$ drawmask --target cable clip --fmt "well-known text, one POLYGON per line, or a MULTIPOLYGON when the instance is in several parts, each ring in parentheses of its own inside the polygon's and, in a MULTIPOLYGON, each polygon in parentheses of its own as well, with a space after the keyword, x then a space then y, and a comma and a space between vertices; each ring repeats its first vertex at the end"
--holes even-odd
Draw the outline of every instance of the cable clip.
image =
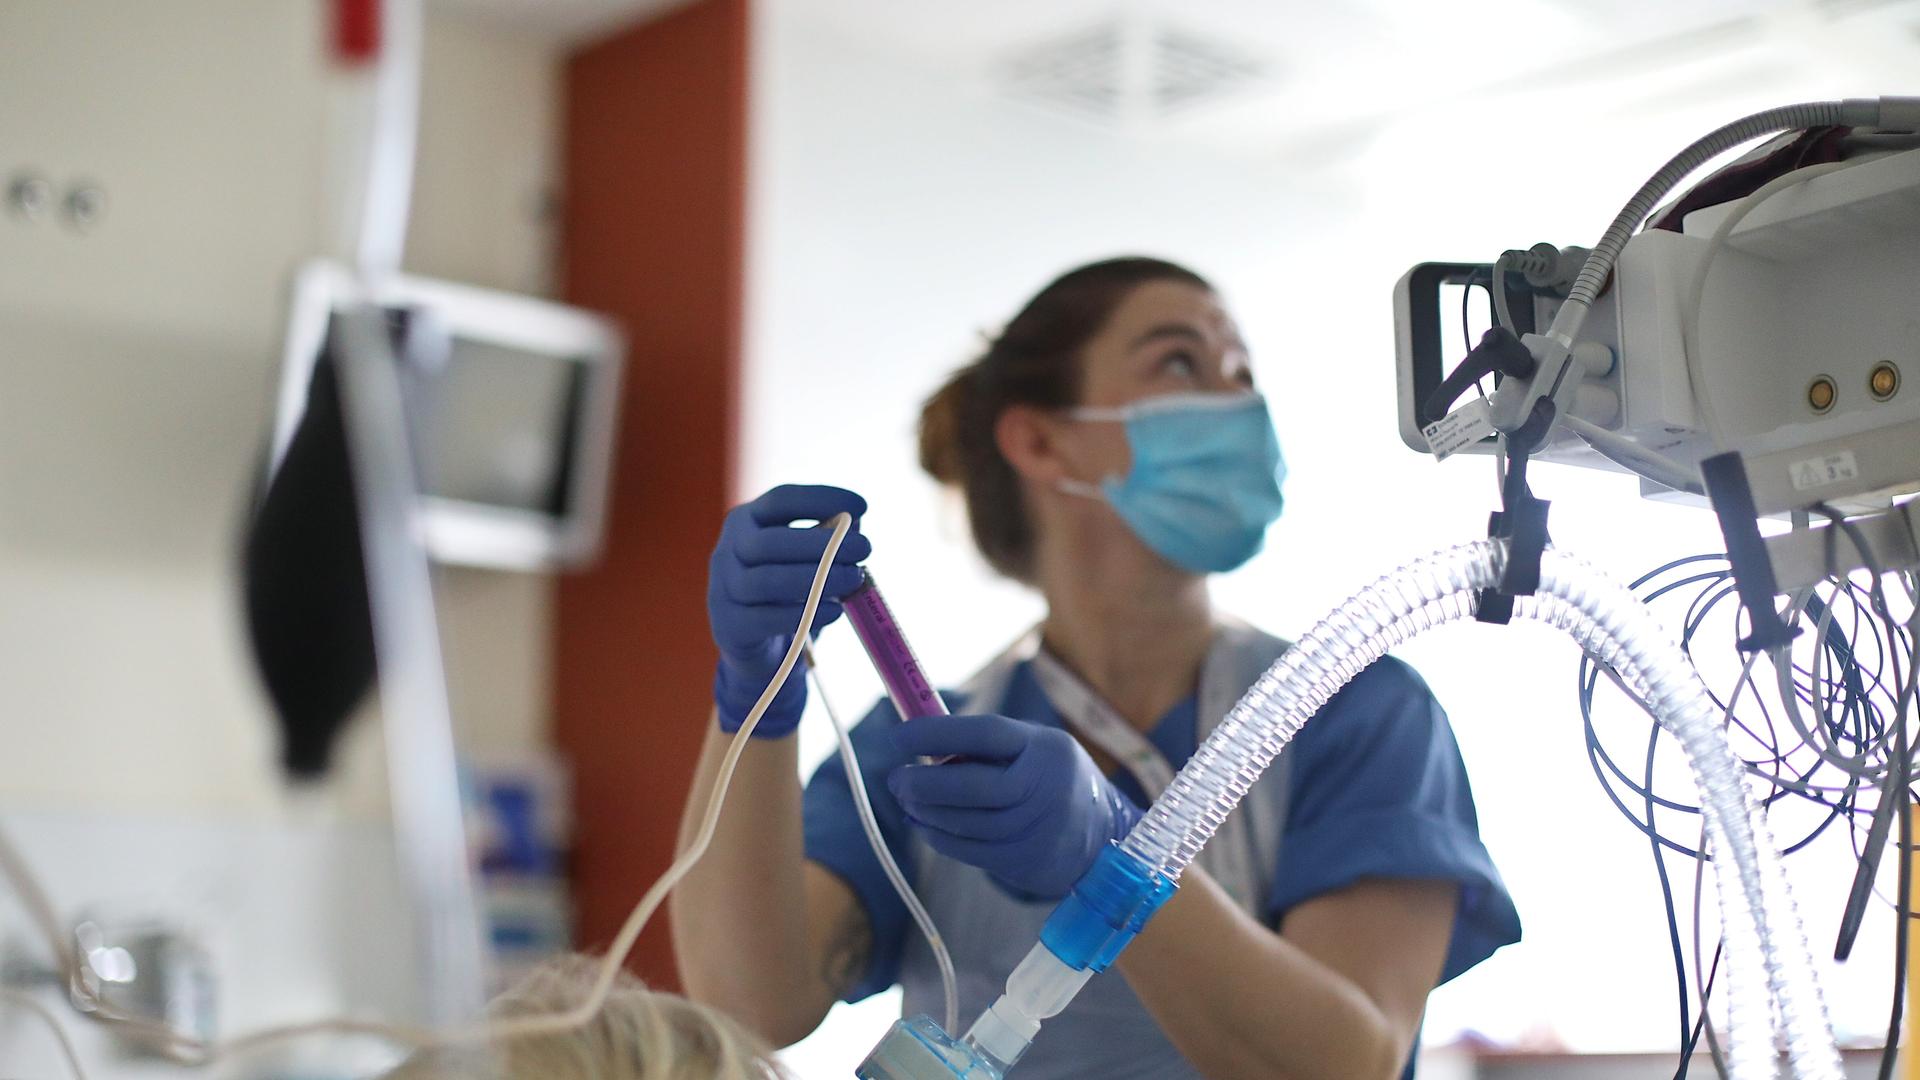
POLYGON ((1703 483, 1725 540, 1727 557, 1742 606, 1748 614, 1750 633, 1737 644, 1742 652, 1770 650, 1790 644, 1799 631, 1782 620, 1774 605, 1778 590, 1773 566, 1758 527, 1759 515, 1743 459, 1738 452, 1728 451, 1704 459, 1700 464, 1703 483))
POLYGON ((1550 502, 1533 496, 1525 476, 1529 454, 1542 442, 1554 423, 1555 408, 1550 398, 1537 399, 1525 423, 1505 437, 1509 463, 1502 487, 1503 508, 1490 514, 1488 538, 1506 541, 1507 558, 1497 586, 1479 591, 1475 611, 1477 621, 1506 625, 1512 618, 1515 596, 1532 595, 1539 589, 1541 556, 1550 539, 1547 528, 1550 502))
POLYGON ((1489 375, 1504 377, 1531 378, 1539 368, 1539 363, 1527 348, 1509 331, 1500 326, 1488 330, 1453 372, 1446 376, 1425 402, 1426 415, 1437 419, 1448 414, 1456 400, 1480 379, 1489 375))

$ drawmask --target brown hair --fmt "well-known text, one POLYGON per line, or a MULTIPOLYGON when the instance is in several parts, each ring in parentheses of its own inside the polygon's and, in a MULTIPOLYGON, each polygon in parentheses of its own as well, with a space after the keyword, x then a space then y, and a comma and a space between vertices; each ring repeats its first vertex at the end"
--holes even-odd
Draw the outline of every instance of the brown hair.
POLYGON ((963 492, 975 545, 997 571, 1016 580, 1031 581, 1034 535, 1032 522, 1015 473, 996 446, 995 427, 1002 412, 1013 404, 1060 409, 1078 403, 1082 388, 1083 350, 1129 293, 1147 282, 1169 280, 1211 290, 1211 284, 1191 270, 1163 260, 1133 255, 1091 263, 1061 275, 1028 301, 978 359, 954 373, 924 404, 918 429, 921 467, 935 479, 963 492))

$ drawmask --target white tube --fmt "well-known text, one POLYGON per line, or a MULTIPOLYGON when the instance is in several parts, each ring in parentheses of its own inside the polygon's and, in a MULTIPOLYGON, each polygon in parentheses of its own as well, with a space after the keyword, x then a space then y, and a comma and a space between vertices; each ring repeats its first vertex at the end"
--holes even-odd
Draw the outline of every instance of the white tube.
POLYGON ((1712 234, 1696 266, 1680 313, 1684 365, 1698 415, 1714 447, 1722 450, 1727 446, 1709 391, 1700 353, 1700 311, 1713 263, 1724 248, 1734 228, 1760 204, 1784 189, 1832 172, 1852 167, 1859 162, 1838 161, 1807 166, 1774 178, 1734 204, 1712 234))
POLYGON ((1638 476, 1649 479, 1675 490, 1703 495, 1704 488, 1696 469, 1641 446, 1634 442, 1571 414, 1562 417, 1560 421, 1598 453, 1638 476))
MULTIPOLYGON (((1842 1080, 1841 1066, 1806 937, 1761 808, 1751 795, 1712 698, 1685 656, 1633 594, 1574 556, 1544 551, 1537 594, 1517 599, 1514 614, 1559 627, 1611 670, 1681 744, 1701 792, 1702 816, 1714 859, 1727 959, 1730 1073, 1739 1080, 1770 1080, 1776 1073, 1775 1009, 1795 1077, 1842 1080)), ((1435 553, 1377 580, 1317 623, 1247 691, 1112 855, 1147 880, 1175 881, 1276 756, 1333 695, 1392 647, 1432 627, 1472 617, 1478 592, 1499 582, 1508 557, 1504 542, 1482 541, 1435 553)), ((1077 989, 1067 977, 1085 966, 1063 962, 1043 939, 1019 970, 1043 978, 1017 978, 960 1045, 942 1036, 942 1054, 960 1054, 966 1067, 950 1067, 953 1076, 1000 1078, 1038 1032, 1039 1021, 1064 1009, 1077 989)), ((878 1050, 861 1076, 898 1078, 936 1075, 886 1069, 878 1050)))
POLYGON ((870 846, 895 892, 924 936, 935 959, 942 982, 945 1030, 952 1031, 958 1027, 957 978, 950 951, 932 918, 894 858, 880 829, 848 730, 831 701, 810 648, 803 648, 816 692, 833 726, 843 767, 848 777, 857 815, 870 846))
MULTIPOLYGON (((1515 614, 1559 626, 1621 675, 1681 743, 1697 780, 1722 888, 1718 889, 1729 957, 1730 1049, 1735 1077, 1769 1078, 1774 1075, 1773 1004, 1778 1004, 1795 1076, 1839 1080, 1840 1065, 1808 944, 1765 822, 1749 793, 1708 692, 1675 644, 1631 593, 1573 556, 1549 549, 1543 556, 1539 592, 1516 603, 1515 614)), ((1333 694, 1393 646, 1439 624, 1471 618, 1477 592, 1498 582, 1506 559, 1505 545, 1486 540, 1436 553, 1376 581, 1317 624, 1245 694, 1121 845, 1126 854, 1176 879, 1277 754, 1333 694)))
POLYGON ((1781 131, 1833 124, 1877 124, 1885 111, 1896 111, 1902 99, 1806 103, 1765 110, 1722 126, 1683 149, 1658 170, 1627 203, 1590 253, 1570 291, 1569 298, 1557 314, 1546 335, 1570 348, 1577 337, 1592 303, 1597 299, 1622 249, 1646 217, 1681 180, 1720 153, 1755 138, 1781 131))
POLYGON ((1782 131, 1830 125, 1909 127, 1914 117, 1920 116, 1920 98, 1886 97, 1798 104, 1769 109, 1731 122, 1698 139, 1667 162, 1633 196, 1589 254, 1568 296, 1546 335, 1571 348, 1593 302, 1597 299, 1623 247, 1655 207, 1681 180, 1719 154, 1752 139, 1782 131))
POLYGON ((984 1057, 990 1066, 1003 1073, 1017 1063, 1039 1030, 1043 1021, 1062 1012, 1096 972, 1067 967, 1043 944, 1036 944, 1008 977, 1006 991, 971 1027, 964 1038, 967 1046, 984 1057))

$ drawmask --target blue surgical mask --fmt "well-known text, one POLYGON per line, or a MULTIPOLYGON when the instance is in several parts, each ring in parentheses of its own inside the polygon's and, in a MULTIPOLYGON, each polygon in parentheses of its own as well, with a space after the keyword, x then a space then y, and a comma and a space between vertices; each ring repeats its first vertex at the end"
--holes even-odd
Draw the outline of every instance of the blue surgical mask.
POLYGON ((1262 549, 1266 530, 1281 514, 1285 466, 1264 397, 1258 394, 1186 393, 1153 398, 1120 408, 1081 407, 1066 414, 1077 420, 1124 422, 1133 461, 1125 476, 1111 476, 1096 485, 1074 480, 1061 481, 1061 491, 1106 500, 1146 546, 1177 566, 1198 573, 1226 572, 1242 565, 1262 549))

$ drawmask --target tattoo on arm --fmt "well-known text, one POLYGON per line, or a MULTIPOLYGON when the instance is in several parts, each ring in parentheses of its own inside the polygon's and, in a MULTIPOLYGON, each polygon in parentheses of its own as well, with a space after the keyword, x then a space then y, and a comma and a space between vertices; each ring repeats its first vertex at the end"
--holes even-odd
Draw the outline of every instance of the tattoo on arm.
POLYGON ((864 975, 871 957, 873 943, 871 927, 864 910, 857 904, 848 904, 847 909, 829 941, 822 957, 821 976, 837 997, 849 992, 864 975))

